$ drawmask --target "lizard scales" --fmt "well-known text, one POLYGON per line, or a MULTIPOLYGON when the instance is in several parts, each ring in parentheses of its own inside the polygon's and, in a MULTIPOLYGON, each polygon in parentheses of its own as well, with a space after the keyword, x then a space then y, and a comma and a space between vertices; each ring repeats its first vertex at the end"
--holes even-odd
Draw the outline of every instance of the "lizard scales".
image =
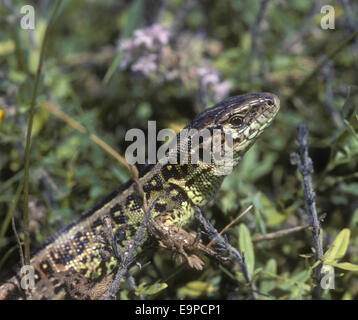
MULTIPOLYGON (((31 264, 35 271, 35 287, 32 291, 33 299, 51 299, 66 297, 66 281, 59 275, 78 274, 90 281, 101 283, 104 288, 112 278, 117 261, 112 257, 104 259, 101 252, 105 245, 98 240, 98 234, 103 227, 103 217, 110 216, 114 234, 118 235, 118 250, 128 250, 134 234, 143 219, 142 199, 137 194, 134 181, 130 180, 84 213, 41 245, 31 259, 31 264)), ((192 235, 181 228, 193 220, 194 206, 202 207, 213 198, 225 176, 214 174, 215 165, 200 161, 196 164, 163 164, 159 162, 155 165, 147 166, 140 174, 139 180, 145 193, 148 205, 153 204, 153 209, 150 213, 157 226, 155 237, 163 247, 182 255, 191 267, 201 270, 203 262, 190 251, 194 249, 186 244, 192 235), (181 241, 178 252, 172 246, 170 242, 181 241)), ((219 129, 225 133, 230 133, 233 138, 233 165, 237 165, 244 154, 275 117, 279 109, 280 102, 278 97, 271 93, 250 93, 244 95, 231 97, 200 113, 186 128, 193 129, 219 129)), ((20 285, 21 277, 18 269, 15 275, 6 281, 0 288, 0 299, 22 299, 26 296, 20 285)), ((216 253, 200 244, 195 251, 212 255, 216 253)), ((181 152, 180 147, 175 152, 181 152)))

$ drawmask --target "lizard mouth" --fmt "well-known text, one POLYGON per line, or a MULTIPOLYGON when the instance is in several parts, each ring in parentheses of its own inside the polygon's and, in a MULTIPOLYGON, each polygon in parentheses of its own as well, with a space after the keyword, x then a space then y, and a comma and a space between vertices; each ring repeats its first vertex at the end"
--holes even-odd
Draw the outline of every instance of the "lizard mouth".
POLYGON ((257 105, 257 109, 254 105, 251 109, 251 111, 256 113, 258 114, 258 118, 263 117, 267 118, 268 119, 272 118, 278 111, 280 107, 280 99, 275 94, 267 93, 264 97, 257 100, 255 104, 257 105))
POLYGON ((258 98, 251 101, 247 103, 244 114, 242 114, 242 124, 238 131, 240 134, 249 132, 250 134, 254 131, 261 131, 269 125, 274 118, 278 112, 280 107, 280 100, 276 95, 269 93, 265 94, 261 94, 258 98))
POLYGON ((260 99, 256 102, 258 104, 257 108, 253 107, 250 111, 248 117, 251 118, 251 126, 253 121, 260 126, 253 126, 260 131, 261 131, 269 125, 272 121, 278 112, 280 108, 280 99, 275 94, 267 93, 264 98, 260 99))

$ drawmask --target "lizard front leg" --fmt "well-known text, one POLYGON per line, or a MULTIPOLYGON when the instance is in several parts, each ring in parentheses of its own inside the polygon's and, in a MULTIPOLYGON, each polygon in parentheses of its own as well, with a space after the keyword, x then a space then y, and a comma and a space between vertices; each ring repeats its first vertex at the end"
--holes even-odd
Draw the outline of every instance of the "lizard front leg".
POLYGON ((179 209, 174 209, 151 220, 148 226, 150 233, 157 239, 160 246, 173 252, 174 256, 178 257, 181 261, 185 259, 190 267, 199 270, 203 270, 204 263, 195 253, 203 253, 218 258, 218 256, 216 252, 202 244, 196 234, 187 232, 175 223, 176 219, 181 213, 179 209))

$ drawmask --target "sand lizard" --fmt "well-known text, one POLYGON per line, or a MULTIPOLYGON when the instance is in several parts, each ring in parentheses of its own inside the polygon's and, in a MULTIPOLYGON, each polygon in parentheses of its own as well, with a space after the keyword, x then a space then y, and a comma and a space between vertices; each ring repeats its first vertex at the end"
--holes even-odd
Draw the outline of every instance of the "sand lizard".
MULTIPOLYGON (((116 266, 116 260, 111 257, 104 259, 101 251, 105 246, 98 238, 98 233, 103 227, 103 216, 109 216, 116 238, 119 252, 127 249, 135 232, 143 219, 143 211, 142 200, 136 191, 134 181, 130 180, 84 213, 41 245, 32 257, 31 263, 35 271, 35 287, 32 291, 34 299, 52 299, 65 297, 69 290, 65 280, 66 275, 77 274, 106 288, 116 266)), ((151 219, 154 223, 148 230, 148 237, 154 238, 159 244, 185 259, 191 267, 198 269, 203 268, 203 261, 195 254, 202 253, 215 256, 214 251, 201 244, 193 245, 196 237, 183 229, 194 219, 194 206, 201 208, 214 198, 225 176, 213 173, 218 168, 212 163, 206 163, 200 158, 197 164, 180 164, 162 163, 146 166, 140 174, 139 180, 145 193, 148 203, 152 205, 151 219)), ((219 129, 223 133, 230 133, 233 139, 233 160, 232 165, 237 166, 243 156, 257 138, 270 124, 279 110, 280 101, 276 95, 269 93, 251 93, 243 95, 231 97, 199 113, 185 129, 219 129)), ((18 272, 0 287, 0 299, 24 299, 24 291, 20 286, 20 276, 18 272)), ((181 141, 174 151, 179 154, 183 146, 181 141)), ((198 148, 203 146, 203 140, 198 148)))

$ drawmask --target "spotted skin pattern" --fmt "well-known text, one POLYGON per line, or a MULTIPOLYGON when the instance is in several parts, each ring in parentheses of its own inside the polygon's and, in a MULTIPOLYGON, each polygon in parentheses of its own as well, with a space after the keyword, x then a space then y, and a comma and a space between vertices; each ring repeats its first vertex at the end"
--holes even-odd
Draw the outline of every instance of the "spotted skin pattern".
MULTIPOLYGON (((133 181, 131 180, 85 212, 78 218, 47 240, 32 256, 31 263, 35 271, 35 287, 32 291, 33 299, 55 299, 67 297, 69 287, 66 277, 78 275, 90 283, 101 284, 104 288, 113 275, 117 262, 113 255, 104 260, 102 252, 109 249, 99 236, 104 227, 103 218, 109 215, 117 242, 119 251, 127 250, 135 233, 143 219, 142 199, 138 196, 133 181)), ((148 228, 146 237, 154 238, 161 247, 168 249, 187 262, 193 268, 202 269, 204 263, 193 253, 202 253, 215 256, 215 252, 201 244, 193 245, 195 236, 183 229, 194 219, 194 206, 201 208, 214 198, 225 176, 215 174, 216 164, 206 163, 200 160, 195 164, 158 163, 147 167, 141 172, 139 180, 143 187, 149 206, 155 201, 151 215, 152 225, 148 228)), ((199 114, 185 129, 210 130, 218 129, 225 134, 230 134, 233 139, 233 156, 232 165, 236 167, 244 154, 264 130, 269 126, 279 110, 279 100, 276 95, 269 93, 253 93, 229 98, 199 114)), ((0 299, 25 299, 24 291, 20 286, 21 277, 18 270, 15 275, 6 281, 0 288, 0 299)), ((175 151, 179 156, 179 153, 188 152, 188 141, 178 140, 175 151)), ((198 148, 202 148, 205 141, 202 141, 198 148)))

